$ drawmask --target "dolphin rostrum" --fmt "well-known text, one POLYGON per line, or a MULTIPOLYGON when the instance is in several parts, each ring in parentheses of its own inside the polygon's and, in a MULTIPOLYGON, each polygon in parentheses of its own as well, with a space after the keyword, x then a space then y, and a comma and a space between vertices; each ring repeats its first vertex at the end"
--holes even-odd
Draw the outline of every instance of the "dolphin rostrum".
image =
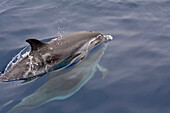
POLYGON ((79 31, 81 32, 77 32, 66 35, 59 38, 54 39, 46 43, 38 40, 36 39, 30 39, 26 40, 30 45, 31 46, 31 50, 28 55, 24 57, 24 58, 17 62, 13 65, 6 71, 0 76, 0 81, 8 81, 25 79, 33 77, 38 75, 42 75, 50 71, 57 70, 55 69, 60 69, 76 61, 77 61, 77 57, 81 60, 85 58, 87 54, 86 55, 86 51, 81 52, 83 48, 84 50, 87 46, 89 51, 104 41, 111 40, 111 37, 102 35, 101 33, 93 31, 79 31))

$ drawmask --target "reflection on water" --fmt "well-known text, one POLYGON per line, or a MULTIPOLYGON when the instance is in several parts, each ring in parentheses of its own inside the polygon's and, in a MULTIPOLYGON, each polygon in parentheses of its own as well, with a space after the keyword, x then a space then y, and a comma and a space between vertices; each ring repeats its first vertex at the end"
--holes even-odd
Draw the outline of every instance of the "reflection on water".
POLYGON ((49 102, 53 100, 62 100, 67 98, 71 96, 75 93, 86 83, 92 78, 95 73, 97 69, 103 74, 103 77, 107 75, 108 71, 107 69, 103 67, 98 64, 106 49, 108 45, 108 43, 104 43, 103 46, 103 47, 98 48, 95 52, 82 62, 81 64, 70 70, 64 71, 56 71, 50 72, 50 75, 47 81, 39 88, 33 93, 26 97, 18 104, 13 108, 12 109, 11 111, 21 108, 33 108, 41 105, 42 104, 49 102))

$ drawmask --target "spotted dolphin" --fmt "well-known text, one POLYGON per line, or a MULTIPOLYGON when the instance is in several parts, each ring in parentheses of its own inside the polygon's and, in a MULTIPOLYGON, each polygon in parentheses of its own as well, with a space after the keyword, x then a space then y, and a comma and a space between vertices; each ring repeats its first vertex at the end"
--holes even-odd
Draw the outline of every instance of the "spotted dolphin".
POLYGON ((110 39, 110 37, 102 35, 101 33, 93 31, 79 31, 81 32, 77 32, 66 35, 59 38, 57 38, 45 43, 36 39, 30 39, 26 40, 30 45, 31 46, 31 50, 28 55, 24 57, 24 58, 13 65, 4 73, 0 76, 0 81, 7 81, 25 79, 39 75, 42 75, 50 71, 51 71, 62 68, 72 63, 78 59, 76 59, 78 56, 79 60, 80 60, 85 58, 87 54, 83 52, 85 52, 86 51, 81 52, 81 50, 87 47, 89 48, 89 50, 94 48, 96 46, 105 41, 110 39))

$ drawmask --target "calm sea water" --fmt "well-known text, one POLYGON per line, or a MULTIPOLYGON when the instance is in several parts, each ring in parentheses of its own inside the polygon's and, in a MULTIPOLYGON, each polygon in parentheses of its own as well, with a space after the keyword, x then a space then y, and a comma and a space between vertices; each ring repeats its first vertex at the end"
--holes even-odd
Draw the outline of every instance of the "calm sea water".
MULTIPOLYGON (((73 32, 84 30, 100 32, 104 34, 109 34, 115 37, 108 47, 100 62, 100 64, 108 68, 109 72, 105 79, 102 79, 101 73, 97 71, 91 80, 90 80, 74 95, 67 99, 58 101, 56 100, 45 104, 33 109, 21 109, 14 112, 17 113, 97 113, 170 113, 170 31, 170 0, 95 0, 37 0, 0 0, 0 71, 3 71, 10 60, 27 44, 25 40, 29 38, 36 38, 42 40, 50 37, 67 34, 73 32)), ((0 113, 5 113, 27 96, 34 92, 43 82, 36 81, 25 86, 14 83, 0 83, 0 113), (11 100, 15 100, 14 101, 10 103, 11 100)))

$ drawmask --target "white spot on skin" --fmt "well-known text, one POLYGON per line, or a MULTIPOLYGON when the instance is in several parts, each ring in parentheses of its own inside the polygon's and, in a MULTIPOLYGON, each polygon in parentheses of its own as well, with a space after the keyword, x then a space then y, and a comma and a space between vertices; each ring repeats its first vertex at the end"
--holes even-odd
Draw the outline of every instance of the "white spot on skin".
MULTIPOLYGON (((25 79, 29 73, 32 72, 33 74, 32 69, 34 67, 32 59, 33 59, 33 56, 29 55, 31 56, 28 56, 29 62, 25 63, 29 65, 29 69, 28 70, 23 76, 25 79)), ((35 74, 35 73, 34 72, 34 74, 35 74)))
POLYGON ((53 50, 52 46, 51 48, 50 46, 50 50, 53 50))
POLYGON ((43 55, 42 54, 42 58, 44 61, 45 62, 47 57, 52 55, 48 53, 47 53, 43 55))
POLYGON ((35 58, 36 63, 37 62, 42 62, 37 58, 35 58))

